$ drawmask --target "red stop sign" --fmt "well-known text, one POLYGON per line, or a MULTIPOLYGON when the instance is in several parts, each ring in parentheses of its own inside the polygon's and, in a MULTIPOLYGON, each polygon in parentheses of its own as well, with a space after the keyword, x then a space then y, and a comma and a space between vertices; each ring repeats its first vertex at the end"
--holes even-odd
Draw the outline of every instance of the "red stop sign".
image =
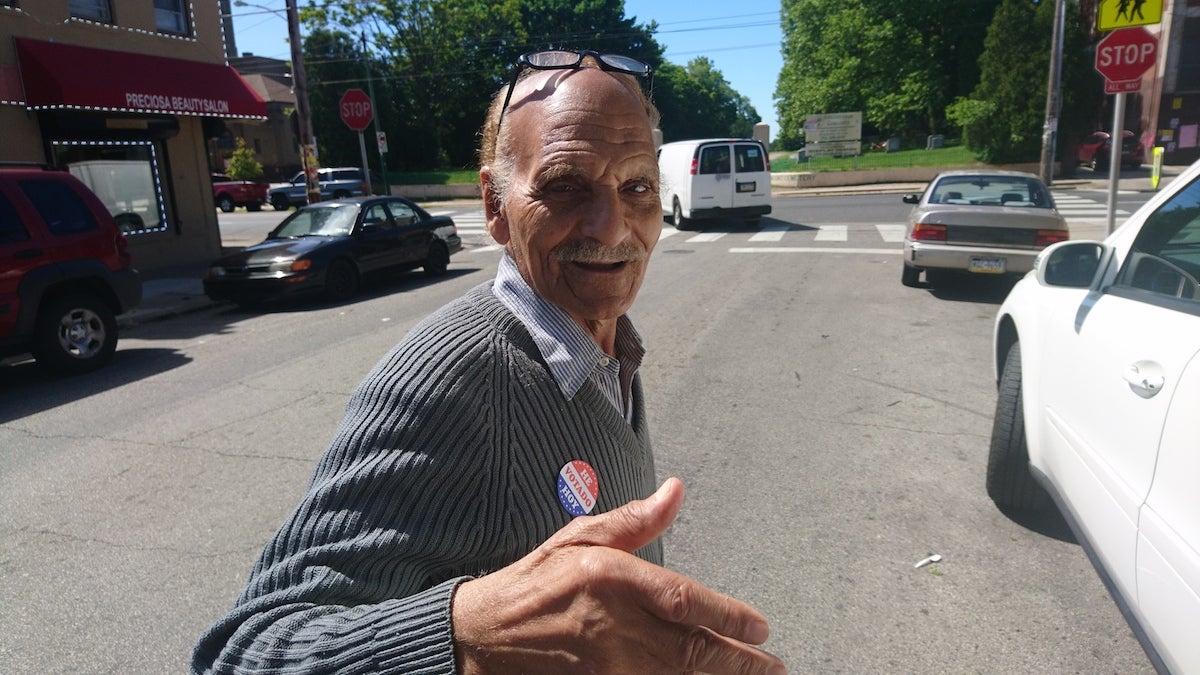
POLYGON ((1158 39, 1140 26, 1117 29, 1106 36, 1097 44, 1095 67, 1109 82, 1136 80, 1155 64, 1158 39))
POLYGON ((342 96, 339 102, 339 113, 344 123, 353 130, 362 131, 367 127, 373 118, 373 110, 371 102, 366 93, 360 89, 349 89, 342 96))

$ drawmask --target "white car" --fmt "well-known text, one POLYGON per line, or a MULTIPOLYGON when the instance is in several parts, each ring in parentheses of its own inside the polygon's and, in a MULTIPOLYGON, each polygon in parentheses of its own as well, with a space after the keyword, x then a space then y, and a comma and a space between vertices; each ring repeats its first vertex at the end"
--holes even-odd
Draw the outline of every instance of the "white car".
POLYGON ((998 312, 994 334, 994 358, 999 391, 986 476, 987 494, 1004 510, 1030 510, 1056 503, 1092 559, 1156 667, 1178 673, 1200 673, 1200 290, 1200 161, 1176 179, 1103 242, 1067 241, 1048 247, 1037 258, 1034 269, 1016 284, 998 312))

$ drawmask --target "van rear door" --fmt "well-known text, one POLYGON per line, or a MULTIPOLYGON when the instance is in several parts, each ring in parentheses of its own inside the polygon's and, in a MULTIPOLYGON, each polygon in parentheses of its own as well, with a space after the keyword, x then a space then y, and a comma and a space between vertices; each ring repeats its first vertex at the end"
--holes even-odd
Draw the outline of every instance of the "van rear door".
POLYGON ((730 208, 733 204, 733 175, 731 171, 731 146, 727 143, 700 146, 697 167, 697 172, 692 181, 692 211, 722 208, 730 208))
POLYGON ((733 147, 734 175, 731 200, 734 207, 742 207, 762 204, 765 199, 769 199, 770 189, 770 176, 762 146, 756 143, 735 143, 733 147))

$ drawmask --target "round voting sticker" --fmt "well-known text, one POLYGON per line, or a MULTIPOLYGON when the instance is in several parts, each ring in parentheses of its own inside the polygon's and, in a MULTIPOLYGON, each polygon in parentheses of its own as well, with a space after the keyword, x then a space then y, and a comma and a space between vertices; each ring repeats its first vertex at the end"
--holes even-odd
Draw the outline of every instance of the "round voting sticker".
POLYGON ((574 516, 580 516, 588 514, 594 509, 598 496, 598 481, 595 471, 587 462, 580 460, 573 460, 562 467, 559 473, 557 484, 557 492, 560 502, 567 512, 574 516))

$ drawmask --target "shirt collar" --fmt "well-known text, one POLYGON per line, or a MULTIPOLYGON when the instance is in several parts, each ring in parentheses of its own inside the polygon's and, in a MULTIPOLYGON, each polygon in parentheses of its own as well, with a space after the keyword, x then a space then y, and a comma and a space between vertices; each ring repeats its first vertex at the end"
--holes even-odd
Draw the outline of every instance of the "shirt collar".
MULTIPOLYGON (((541 297, 530 287, 521 275, 514 261, 506 251, 500 261, 493 290, 497 298, 519 319, 529 332, 565 398, 572 399, 596 367, 606 359, 606 355, 586 331, 573 320, 565 311, 541 297)), ((639 367, 644 354, 642 339, 627 316, 618 317, 615 347, 622 371, 634 372, 639 367)))

